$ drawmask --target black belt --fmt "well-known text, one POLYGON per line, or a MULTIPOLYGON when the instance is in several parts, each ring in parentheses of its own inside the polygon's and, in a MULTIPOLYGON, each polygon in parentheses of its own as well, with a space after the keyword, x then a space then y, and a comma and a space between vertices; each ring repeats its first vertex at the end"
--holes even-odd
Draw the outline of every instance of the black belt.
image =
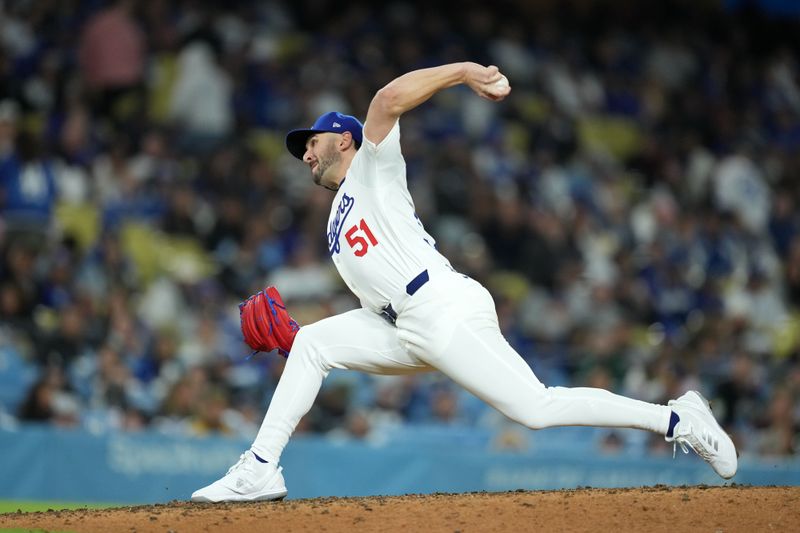
MULTIPOLYGON (((427 270, 424 270, 409 282, 406 286, 406 293, 410 296, 414 295, 417 291, 429 281, 429 274, 427 270)), ((390 304, 383 308, 381 313, 383 317, 387 319, 390 323, 394 324, 397 318, 397 314, 390 304)))

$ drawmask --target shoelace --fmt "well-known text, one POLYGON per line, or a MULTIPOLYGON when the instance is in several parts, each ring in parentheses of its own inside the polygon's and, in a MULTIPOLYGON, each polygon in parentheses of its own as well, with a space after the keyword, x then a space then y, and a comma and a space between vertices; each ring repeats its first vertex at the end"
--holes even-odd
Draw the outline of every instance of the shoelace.
POLYGON ((712 458, 711 454, 707 452, 705 448, 699 440, 694 438, 697 442, 695 446, 692 442, 693 433, 691 425, 685 423, 684 426, 679 426, 680 433, 676 435, 673 441, 673 459, 675 458, 676 454, 677 445, 680 445, 684 454, 688 454, 690 448, 703 459, 708 461, 712 458))
MULTIPOLYGON (((680 439, 676 438, 673 442, 673 458, 674 460, 676 456, 676 452, 677 446, 679 443, 685 455, 689 453, 689 451, 687 447, 687 443, 685 443, 683 439, 680 439)), ((691 447, 691 445, 688 446, 691 447)))
POLYGON ((240 465, 242 465, 246 458, 245 454, 244 453, 240 455, 239 459, 234 465, 230 467, 226 473, 226 475, 227 475, 233 472, 238 469, 240 465))
POLYGON ((238 461, 232 466, 229 469, 225 474, 228 475, 235 471, 239 470, 241 468, 246 468, 248 462, 246 453, 242 453, 238 461))

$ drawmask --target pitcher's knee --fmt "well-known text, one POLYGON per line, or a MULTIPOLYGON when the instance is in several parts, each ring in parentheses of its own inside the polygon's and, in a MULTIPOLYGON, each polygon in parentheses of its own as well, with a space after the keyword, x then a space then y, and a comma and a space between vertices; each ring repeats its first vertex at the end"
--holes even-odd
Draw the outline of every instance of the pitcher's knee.
POLYGON ((532 430, 544 429, 548 427, 545 417, 533 410, 529 411, 525 411, 517 414, 509 415, 511 419, 519 423, 532 430))
POLYGON ((297 333, 294 340, 291 351, 292 355, 298 352, 306 351, 307 347, 314 343, 314 338, 313 325, 308 325, 300 328, 297 333))
POLYGON ((314 324, 301 327, 296 336, 290 353, 289 358, 294 360, 301 359, 324 367, 323 360, 321 355, 324 349, 323 341, 324 341, 320 328, 316 328, 314 324))
POLYGON ((532 396, 525 401, 516 403, 509 411, 505 413, 511 419, 533 430, 544 429, 553 426, 551 410, 550 405, 551 389, 543 387, 532 396))
POLYGON ((523 420, 519 420, 519 422, 530 429, 535 430, 545 429, 550 427, 546 422, 544 418, 540 416, 536 415, 523 417, 525 418, 523 420))

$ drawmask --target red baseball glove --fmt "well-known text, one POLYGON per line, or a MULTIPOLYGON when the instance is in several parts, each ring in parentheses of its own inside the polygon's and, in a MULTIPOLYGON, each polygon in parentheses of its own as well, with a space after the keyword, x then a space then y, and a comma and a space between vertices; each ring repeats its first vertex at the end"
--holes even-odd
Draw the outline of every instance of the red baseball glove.
POLYGON ((241 327, 245 342, 255 351, 267 352, 277 349, 282 356, 288 357, 295 337, 300 328, 299 324, 289 315, 278 291, 275 287, 271 286, 250 297, 239 305, 241 327))

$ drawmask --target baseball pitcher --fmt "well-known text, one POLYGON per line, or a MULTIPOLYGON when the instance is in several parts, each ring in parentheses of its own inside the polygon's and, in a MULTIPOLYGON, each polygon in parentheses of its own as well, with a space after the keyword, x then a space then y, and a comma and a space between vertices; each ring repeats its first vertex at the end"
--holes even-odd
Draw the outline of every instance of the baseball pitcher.
POLYGON ((287 312, 276 290, 271 287, 252 297, 240 306, 244 338, 255 350, 279 350, 288 355, 286 366, 254 443, 221 479, 193 493, 192 500, 202 502, 270 500, 284 498, 287 492, 280 464, 281 454, 298 422, 311 408, 324 379, 334 367, 386 375, 438 370, 513 420, 533 429, 561 426, 594 426, 644 429, 662 434, 667 441, 695 451, 724 479, 733 477, 737 469, 737 455, 733 442, 715 420, 704 397, 692 390, 665 406, 629 399, 601 389, 546 387, 502 336, 492 296, 481 284, 454 270, 418 219, 407 185, 406 168, 400 145, 400 117, 444 89, 464 83, 479 96, 496 102, 504 99, 512 89, 496 66, 456 63, 408 72, 379 90, 371 101, 363 126, 355 117, 332 112, 321 115, 311 128, 290 131, 285 140, 290 153, 307 164, 315 183, 332 191, 333 201, 326 229, 328 253, 349 289, 360 299, 361 308, 300 327, 287 312))

